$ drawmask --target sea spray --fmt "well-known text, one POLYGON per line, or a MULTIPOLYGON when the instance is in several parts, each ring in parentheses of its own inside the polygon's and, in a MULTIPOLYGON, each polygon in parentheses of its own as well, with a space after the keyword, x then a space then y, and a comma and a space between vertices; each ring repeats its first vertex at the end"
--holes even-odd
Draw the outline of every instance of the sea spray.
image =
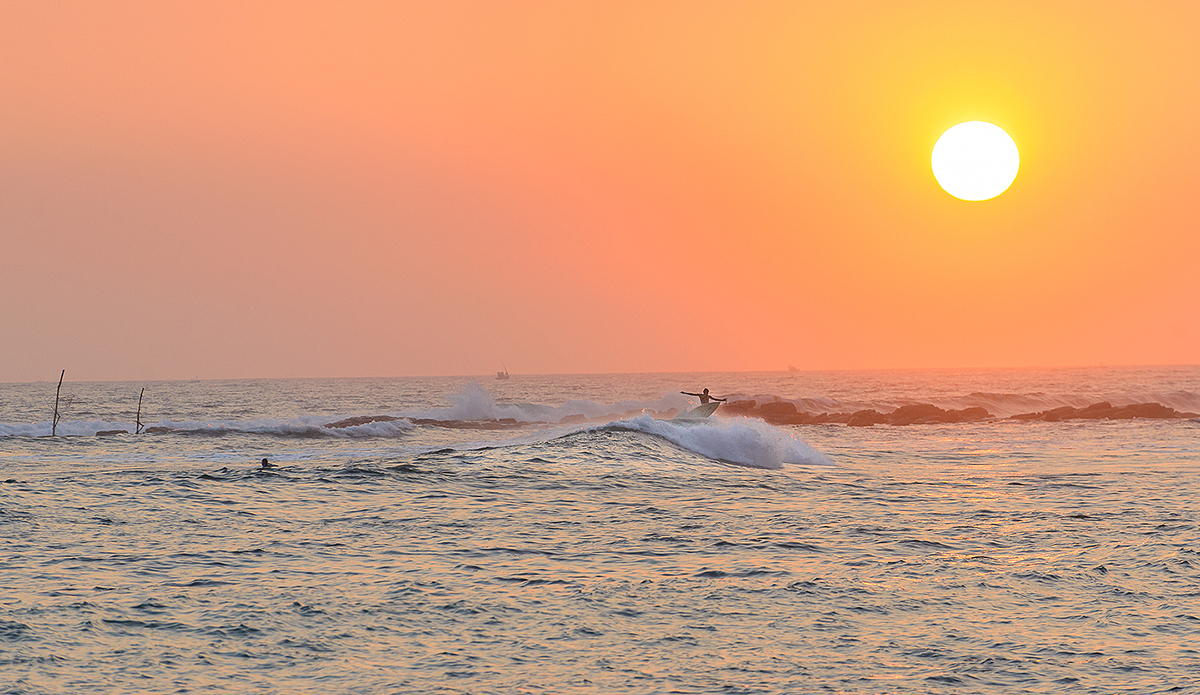
POLYGON ((594 401, 578 399, 568 400, 558 405, 550 405, 535 403, 501 403, 484 387, 477 382, 471 382, 460 391, 449 396, 452 407, 403 412, 404 416, 411 419, 451 421, 494 420, 510 419, 516 422, 554 424, 574 420, 587 420, 591 421, 623 417, 632 412, 642 412, 665 413, 688 408, 688 401, 680 395, 670 393, 654 401, 623 400, 608 404, 594 401))

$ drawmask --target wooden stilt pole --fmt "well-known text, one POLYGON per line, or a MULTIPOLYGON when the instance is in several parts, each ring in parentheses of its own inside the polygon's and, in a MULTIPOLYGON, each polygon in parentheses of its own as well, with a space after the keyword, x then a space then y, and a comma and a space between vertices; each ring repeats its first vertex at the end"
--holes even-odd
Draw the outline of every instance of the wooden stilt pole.
POLYGON ((56 395, 54 415, 52 423, 52 436, 56 436, 56 427, 59 420, 59 399, 63 378, 65 375, 65 368, 60 375, 60 379, 56 391, 56 395))
POLYGON ((139 401, 136 422, 135 434, 140 434, 142 427, 140 420, 140 416, 142 401, 144 394, 144 386, 139 395, 139 401))

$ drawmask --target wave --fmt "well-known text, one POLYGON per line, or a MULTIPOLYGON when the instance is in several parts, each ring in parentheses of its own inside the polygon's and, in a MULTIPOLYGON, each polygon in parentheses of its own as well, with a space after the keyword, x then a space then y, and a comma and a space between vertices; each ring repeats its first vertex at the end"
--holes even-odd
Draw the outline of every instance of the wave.
MULTIPOLYGON (((207 436, 221 436, 233 434, 252 434, 272 436, 308 438, 333 437, 349 438, 374 437, 392 438, 410 434, 418 426, 404 419, 392 418, 386 421, 373 421, 336 428, 320 422, 325 419, 307 416, 290 420, 268 419, 244 421, 158 421, 143 428, 142 433, 146 435, 173 434, 207 436)), ((54 431, 58 436, 71 437, 121 436, 134 434, 136 427, 135 423, 102 421, 60 421, 54 431)), ((52 427, 50 422, 24 424, 14 423, 0 423, 0 437, 22 437, 37 438, 51 436, 52 427)))
POLYGON ((828 456, 816 450, 800 439, 796 430, 786 430, 756 419, 732 418, 696 420, 685 424, 644 415, 613 421, 597 426, 555 427, 527 433, 519 437, 492 441, 478 441, 434 448, 424 453, 444 453, 516 447, 544 444, 569 444, 574 438, 591 433, 612 432, 643 434, 664 440, 682 449, 719 462, 758 468, 779 469, 785 464, 828 466, 836 465, 828 456))
POLYGON ((636 418, 614 422, 589 430, 594 431, 620 431, 644 433, 659 437, 689 451, 714 460, 752 467, 778 469, 785 464, 804 465, 834 465, 830 459, 801 440, 792 432, 780 429, 762 421, 742 418, 717 420, 711 419, 685 425, 644 415, 636 418))

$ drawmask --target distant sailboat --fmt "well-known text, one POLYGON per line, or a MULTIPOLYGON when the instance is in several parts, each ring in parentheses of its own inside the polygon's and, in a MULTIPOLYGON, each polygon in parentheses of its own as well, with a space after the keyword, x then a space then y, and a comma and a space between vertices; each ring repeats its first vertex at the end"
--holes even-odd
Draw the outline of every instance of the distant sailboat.
POLYGON ((510 376, 505 365, 503 370, 496 373, 496 380, 509 380, 510 376))

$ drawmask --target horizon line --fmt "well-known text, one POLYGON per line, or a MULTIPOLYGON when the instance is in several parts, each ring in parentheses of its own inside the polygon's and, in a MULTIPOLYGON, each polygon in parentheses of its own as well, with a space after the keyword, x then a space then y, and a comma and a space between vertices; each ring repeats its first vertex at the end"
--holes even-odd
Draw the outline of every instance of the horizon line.
MULTIPOLYGON (((865 372, 929 372, 933 371, 964 372, 1035 371, 1043 370, 1052 371, 1107 369, 1141 369, 1200 368, 1200 363, 1154 364, 1100 364, 1083 365, 1042 365, 974 367, 890 367, 809 369, 741 370, 645 371, 617 372, 592 372, 510 373, 510 377, 548 377, 695 374, 813 374, 865 372)), ((410 379, 437 379, 494 378, 495 372, 476 374, 336 376, 235 377, 176 378, 158 379, 85 379, 63 382, 68 383, 163 383, 225 381, 325 380, 410 379)), ((22 385, 44 383, 58 383, 56 379, 38 379, 29 381, 0 382, 0 385, 22 385)))

